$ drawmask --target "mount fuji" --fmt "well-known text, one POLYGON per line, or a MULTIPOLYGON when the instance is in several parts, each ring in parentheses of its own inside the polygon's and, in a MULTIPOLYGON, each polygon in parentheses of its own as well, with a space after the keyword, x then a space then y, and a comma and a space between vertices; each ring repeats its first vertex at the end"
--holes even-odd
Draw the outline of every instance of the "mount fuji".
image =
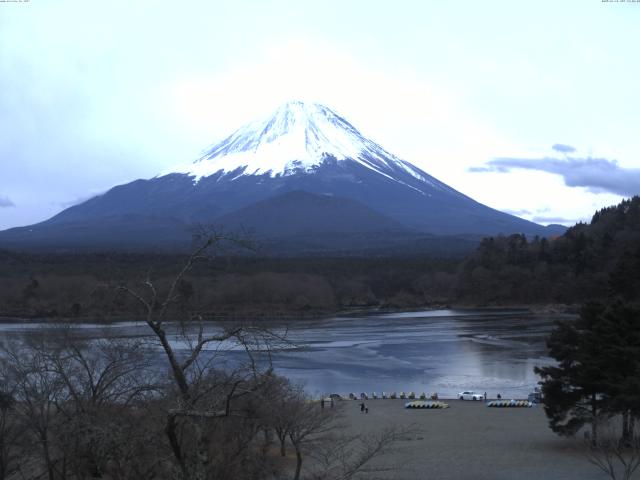
POLYGON ((118 186, 81 204, 68 208, 45 222, 0 232, 0 246, 12 248, 162 250, 181 249, 188 246, 194 224, 209 224, 251 231, 268 245, 299 251, 362 250, 367 248, 400 249, 423 242, 438 242, 438 236, 474 238, 484 235, 519 233, 546 236, 563 232, 561 227, 545 227, 487 207, 444 184, 412 164, 395 156, 364 136, 344 118, 323 105, 293 101, 283 105, 268 117, 245 125, 209 149, 196 161, 179 165, 155 177, 118 186))

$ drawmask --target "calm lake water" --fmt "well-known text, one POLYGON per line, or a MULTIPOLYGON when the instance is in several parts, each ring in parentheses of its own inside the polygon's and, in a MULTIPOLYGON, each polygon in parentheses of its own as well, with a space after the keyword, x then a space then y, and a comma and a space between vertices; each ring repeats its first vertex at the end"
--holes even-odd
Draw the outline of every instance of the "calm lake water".
MULTIPOLYGON (((533 371, 534 366, 551 364, 546 352, 545 339, 553 327, 554 320, 570 316, 532 314, 523 310, 448 310, 349 316, 310 321, 291 322, 288 326, 288 337, 296 347, 274 354, 273 363, 277 372, 303 384, 309 393, 316 396, 330 393, 391 392, 395 391, 436 392, 443 397, 451 397, 460 391, 470 389, 486 392, 492 397, 500 393, 506 398, 523 397, 536 386, 538 379, 533 371)), ((109 335, 140 337, 149 336, 148 327, 133 321, 109 326, 86 324, 78 328, 78 333, 90 337, 109 335)), ((6 339, 53 328, 46 324, 0 324, 0 336, 6 339)), ((239 361, 244 353, 230 350, 227 356, 239 361)))

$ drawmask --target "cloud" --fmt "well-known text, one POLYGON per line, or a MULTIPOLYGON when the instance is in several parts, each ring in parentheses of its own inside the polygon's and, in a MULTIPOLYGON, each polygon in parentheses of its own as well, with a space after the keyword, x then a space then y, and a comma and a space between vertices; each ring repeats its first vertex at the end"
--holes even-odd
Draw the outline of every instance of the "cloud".
POLYGON ((572 153, 576 151, 577 150, 573 147, 569 145, 559 144, 553 144, 552 149, 558 152, 565 153, 572 153))
POLYGON ((104 194, 109 189, 101 189, 90 192, 85 195, 77 196, 71 200, 67 200, 59 202, 53 202, 54 205, 58 205, 64 208, 67 208, 73 206, 78 205, 87 201, 97 196, 104 194))
POLYGON ((0 195, 0 208, 11 207, 15 207, 15 203, 8 197, 3 195, 0 195))
MULTIPOLYGON (((617 161, 604 158, 566 156, 562 158, 545 157, 541 158, 496 158, 488 162, 484 166, 468 168, 469 172, 489 172, 508 173, 515 169, 540 171, 562 176, 565 184, 570 187, 583 187, 594 193, 611 193, 626 197, 640 194, 640 169, 634 168, 625 168, 620 166, 617 161)), ((558 152, 558 144, 553 147, 558 152)))
POLYGON ((514 210, 508 209, 503 209, 500 211, 502 211, 509 214, 518 216, 523 215, 530 215, 533 213, 529 210, 525 209, 514 210))
POLYGON ((573 219, 556 216, 534 216, 531 220, 536 223, 545 224, 574 224, 584 219, 573 219))

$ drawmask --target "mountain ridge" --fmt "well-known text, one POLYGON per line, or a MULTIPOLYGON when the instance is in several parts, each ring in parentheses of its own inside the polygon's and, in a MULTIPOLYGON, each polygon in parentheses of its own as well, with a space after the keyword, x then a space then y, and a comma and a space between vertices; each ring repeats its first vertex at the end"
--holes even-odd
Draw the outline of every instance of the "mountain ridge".
MULTIPOLYGON (((64 235, 70 235, 67 244, 103 247, 110 242, 115 249, 130 243, 126 236, 131 233, 130 217, 136 217, 137 242, 144 245, 145 234, 151 246, 190 244, 190 232, 194 224, 219 224, 220 220, 237 225, 234 215, 242 217, 251 206, 282 195, 292 203, 281 208, 297 214, 300 223, 306 223, 309 236, 317 232, 294 204, 304 197, 286 196, 288 192, 302 191, 317 196, 332 196, 348 203, 328 202, 322 212, 324 231, 328 231, 332 216, 344 224, 360 225, 362 229, 356 236, 367 234, 379 241, 388 230, 389 221, 398 223, 406 232, 416 232, 428 235, 487 235, 520 233, 544 236, 560 233, 557 228, 548 228, 488 207, 455 190, 409 162, 399 159, 374 142, 365 138, 354 126, 328 108, 320 105, 289 102, 281 107, 269 118, 247 124, 208 150, 195 162, 184 164, 151 179, 141 179, 114 187, 105 193, 69 208, 40 224, 0 232, 0 245, 45 246, 55 237, 57 246, 65 244, 64 235), (102 231, 104 238, 96 239, 92 231, 102 231), (362 222, 361 215, 378 221, 362 222), (104 231, 104 222, 112 227, 109 231, 104 231)), ((268 229, 272 238, 285 236, 292 231, 285 218, 280 218, 269 209, 271 221, 268 229)), ((253 213, 253 223, 265 222, 253 213)), ((388 245, 398 245, 397 236, 388 245)), ((325 242, 327 249, 332 250, 331 242, 325 242)))

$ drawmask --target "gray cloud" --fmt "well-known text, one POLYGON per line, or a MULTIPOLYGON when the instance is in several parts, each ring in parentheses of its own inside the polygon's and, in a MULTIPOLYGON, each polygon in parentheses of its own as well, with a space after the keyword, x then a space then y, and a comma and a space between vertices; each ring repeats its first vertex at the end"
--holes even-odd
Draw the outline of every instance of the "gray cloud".
POLYGON ((573 224, 585 219, 570 219, 562 217, 552 216, 534 216, 531 220, 536 223, 549 224, 573 224))
POLYGON ((93 192, 89 193, 85 195, 79 196, 73 199, 59 202, 54 202, 54 204, 66 208, 77 205, 81 204, 90 199, 103 194, 106 193, 107 189, 103 189, 101 190, 97 190, 93 192))
POLYGON ((576 151, 576 148, 573 147, 569 145, 559 144, 553 144, 552 149, 558 152, 565 153, 571 153, 576 151))
POLYGON ((469 168, 469 172, 492 172, 507 173, 514 169, 520 169, 542 171, 562 176, 566 185, 570 187, 584 187, 594 193, 611 193, 622 196, 631 196, 640 194, 640 169, 620 167, 617 161, 604 158, 582 157, 573 157, 567 156, 563 159, 548 157, 535 159, 519 158, 497 158, 487 162, 485 166, 469 168))
POLYGON ((469 166, 468 171, 474 173, 496 172, 506 173, 509 170, 497 167, 470 167, 469 166))
POLYGON ((9 207, 15 207, 15 203, 8 197, 3 195, 0 195, 0 208, 9 207))
POLYGON ((506 213, 513 215, 518 215, 516 216, 523 215, 531 215, 532 212, 528 210, 524 209, 516 210, 506 209, 502 209, 503 212, 506 213))

